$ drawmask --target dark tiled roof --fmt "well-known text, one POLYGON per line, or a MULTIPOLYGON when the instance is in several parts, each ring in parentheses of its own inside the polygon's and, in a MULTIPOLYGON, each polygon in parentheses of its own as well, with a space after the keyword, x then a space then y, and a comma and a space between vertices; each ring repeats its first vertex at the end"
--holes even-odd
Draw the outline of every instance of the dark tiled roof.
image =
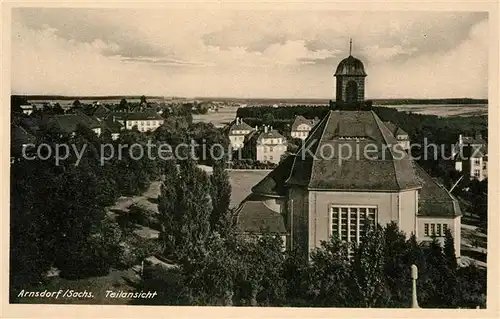
POLYGON ((272 171, 258 183, 252 188, 252 193, 270 196, 284 196, 286 191, 285 184, 286 177, 289 175, 293 162, 293 156, 288 156, 272 171))
POLYGON ((350 55, 350 56, 342 60, 339 64, 336 70, 335 75, 336 76, 365 76, 367 75, 364 69, 364 66, 362 62, 358 59, 350 55))
POLYGON ((314 123, 313 122, 312 120, 309 120, 300 115, 298 117, 297 115, 291 127, 291 131, 297 131, 299 126, 303 124, 304 124, 308 125, 312 127, 314 123))
POLYGON ((144 112, 110 112, 107 117, 108 121, 110 118, 112 119, 125 121, 130 120, 134 121, 149 120, 163 120, 163 118, 157 113, 153 110, 148 110, 144 112))
POLYGON ((93 117, 88 116, 83 113, 76 114, 72 114, 58 115, 48 117, 44 120, 46 124, 50 127, 55 127, 66 133, 71 133, 76 131, 78 125, 84 126, 90 129, 99 128, 101 127, 101 123, 93 117))
POLYGON ((252 131, 253 129, 253 128, 242 120, 240 119, 238 124, 236 124, 236 121, 231 125, 229 130, 232 135, 233 133, 231 132, 236 131, 252 131))
POLYGON ((314 129, 306 140, 302 149, 297 152, 287 183, 299 185, 314 189, 384 190, 389 191, 419 187, 415 172, 410 157, 404 152, 395 152, 398 142, 374 112, 370 111, 330 111, 314 129), (363 151, 368 144, 373 145, 370 149, 375 147, 378 152, 369 152, 369 158, 365 157, 363 151), (349 156, 349 148, 353 155, 349 156))
POLYGON ((422 185, 419 196, 419 210, 418 215, 421 216, 437 217, 446 216, 457 216, 462 215, 458 202, 444 187, 440 185, 421 167, 417 164, 415 164, 416 171, 420 182, 422 185))
POLYGON ((287 233, 283 216, 279 213, 272 210, 260 201, 245 201, 238 209, 238 218, 237 227, 239 231, 246 233, 261 233, 267 231, 271 233, 280 233, 282 234, 287 233))
POLYGON ((92 115, 99 118, 103 118, 106 117, 107 114, 110 113, 110 110, 104 106, 100 105, 99 105, 92 111, 92 115))
MULTIPOLYGON (((264 139, 271 139, 282 138, 284 142, 285 139, 284 136, 279 133, 278 131, 274 130, 268 130, 267 132, 263 132, 258 136, 257 141, 258 143, 262 141, 264 139)), ((278 144, 280 143, 275 143, 278 144)))

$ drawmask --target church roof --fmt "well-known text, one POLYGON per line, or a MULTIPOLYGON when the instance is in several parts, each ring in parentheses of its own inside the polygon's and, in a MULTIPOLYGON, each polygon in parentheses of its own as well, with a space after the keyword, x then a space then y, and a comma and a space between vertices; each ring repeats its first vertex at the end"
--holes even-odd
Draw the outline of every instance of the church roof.
POLYGON ((462 214, 457 199, 452 195, 441 185, 430 176, 422 167, 417 164, 415 164, 416 171, 420 182, 422 185, 419 195, 419 207, 418 216, 441 217, 450 217, 459 216, 462 214))
POLYGON ((331 111, 316 126, 305 141, 303 146, 294 157, 294 162, 286 184, 302 186, 311 189, 334 190, 355 190, 394 191, 419 187, 412 161, 405 152, 396 152, 397 140, 373 111, 331 111), (365 154, 365 149, 370 151, 365 154))
POLYGON ((294 156, 287 156, 283 161, 279 163, 277 167, 273 170, 258 183, 252 188, 252 193, 261 195, 272 196, 284 196, 286 191, 286 187, 285 182, 290 173, 294 160, 294 156))
POLYGON ((334 75, 337 76, 367 76, 362 61, 356 58, 351 55, 348 55, 350 56, 346 58, 341 61, 337 67, 336 71, 334 75))
POLYGON ((237 227, 239 231, 246 233, 261 233, 265 231, 272 233, 279 233, 283 234, 287 233, 283 216, 279 213, 273 210, 272 210, 261 201, 245 201, 238 209, 238 216, 237 227))

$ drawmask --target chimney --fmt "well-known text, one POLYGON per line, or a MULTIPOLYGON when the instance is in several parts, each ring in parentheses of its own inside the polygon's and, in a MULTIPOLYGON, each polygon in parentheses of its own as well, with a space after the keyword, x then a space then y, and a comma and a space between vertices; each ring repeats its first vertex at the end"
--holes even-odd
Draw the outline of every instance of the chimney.
POLYGON ((112 118, 113 123, 114 122, 115 122, 116 117, 114 115, 112 118))
POLYGON ((256 125, 255 128, 256 131, 258 131, 258 125, 256 125))
POLYGON ((268 131, 268 126, 266 125, 264 125, 264 133, 267 133, 268 131))
POLYGON ((236 123, 238 126, 239 122, 239 117, 236 117, 236 123))
POLYGON ((462 145, 463 143, 463 137, 461 133, 459 136, 459 145, 462 145))
POLYGON ((274 130, 273 129, 272 125, 271 127, 270 125, 270 131, 274 130))

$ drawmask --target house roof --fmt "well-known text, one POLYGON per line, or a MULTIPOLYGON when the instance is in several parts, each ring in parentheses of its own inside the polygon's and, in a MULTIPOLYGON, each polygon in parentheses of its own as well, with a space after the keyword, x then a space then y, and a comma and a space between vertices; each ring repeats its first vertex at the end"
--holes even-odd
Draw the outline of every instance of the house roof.
POLYGON ((294 160, 293 156, 287 156, 283 161, 279 163, 277 167, 273 170, 258 183, 252 188, 252 193, 264 195, 269 196, 284 196, 286 193, 286 187, 285 182, 290 173, 294 160))
POLYGON ((384 123, 389 130, 393 135, 395 137, 397 137, 399 135, 408 135, 408 133, 393 123, 388 121, 384 122, 384 123))
POLYGON ((287 233, 283 216, 279 213, 272 210, 261 201, 246 201, 241 204, 237 211, 238 213, 237 227, 239 231, 246 233, 261 233, 265 231, 273 233, 287 233))
POLYGON ((311 128, 314 124, 312 120, 309 120, 304 117, 300 115, 297 115, 295 119, 291 126, 291 131, 298 131, 298 127, 303 124, 309 125, 311 128))
POLYGON ((475 136, 462 136, 462 143, 466 145, 469 144, 485 144, 486 142, 479 133, 475 136))
MULTIPOLYGON (((259 135, 257 139, 257 143, 262 143, 262 140, 265 139, 276 139, 281 138, 284 140, 285 140, 284 136, 280 134, 277 130, 268 130, 267 132, 263 132, 259 135)), ((283 144, 281 143, 274 143, 274 145, 283 144)), ((266 143, 266 145, 271 145, 268 143, 266 143)))
POLYGON ((111 118, 111 119, 127 121, 133 120, 131 121, 155 120, 163 120, 163 117, 162 117, 154 111, 152 110, 147 110, 144 112, 112 112, 108 113, 107 119, 111 118))
POLYGON ((235 135, 239 135, 234 133, 232 132, 234 131, 250 131, 254 130, 253 128, 242 120, 241 119, 237 119, 230 127, 229 130, 230 134, 235 135))
POLYGON ((93 117, 88 116, 83 113, 77 113, 79 114, 74 114, 56 115, 47 117, 44 121, 49 126, 55 127, 59 129, 64 132, 69 133, 76 131, 78 125, 82 125, 90 129, 99 128, 101 127, 101 123, 93 117))
POLYGON ((97 107, 92 110, 91 115, 96 116, 94 117, 102 118, 106 117, 107 114, 110 113, 110 110, 106 107, 102 105, 98 105, 97 107))
POLYGON ((410 158, 405 152, 396 152, 398 142, 389 130, 373 111, 337 111, 331 111, 318 123, 304 142, 303 146, 294 157, 294 162, 286 184, 306 187, 310 189, 339 190, 375 190, 394 191, 419 187, 415 171, 410 158), (369 152, 367 157, 363 151, 365 147, 370 150, 376 148, 375 152, 369 152))
POLYGON ((439 217, 453 217, 462 215, 457 199, 452 195, 441 185, 428 174, 422 167, 415 163, 415 167, 419 181, 422 185, 419 195, 419 207, 418 216, 439 217))

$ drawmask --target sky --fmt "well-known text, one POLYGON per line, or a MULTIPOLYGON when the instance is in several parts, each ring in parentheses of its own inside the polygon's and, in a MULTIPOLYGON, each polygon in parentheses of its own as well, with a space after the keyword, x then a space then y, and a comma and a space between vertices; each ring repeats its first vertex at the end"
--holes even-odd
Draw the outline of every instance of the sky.
POLYGON ((338 63, 349 54, 349 38, 353 39, 352 55, 363 61, 366 73, 366 98, 426 98, 459 97, 488 98, 488 14, 484 12, 392 12, 328 11, 242 10, 218 8, 203 10, 175 8, 138 9, 38 8, 15 8, 12 12, 12 92, 18 94, 97 95, 140 95, 202 97, 283 98, 335 98, 335 80, 333 74, 338 63))

